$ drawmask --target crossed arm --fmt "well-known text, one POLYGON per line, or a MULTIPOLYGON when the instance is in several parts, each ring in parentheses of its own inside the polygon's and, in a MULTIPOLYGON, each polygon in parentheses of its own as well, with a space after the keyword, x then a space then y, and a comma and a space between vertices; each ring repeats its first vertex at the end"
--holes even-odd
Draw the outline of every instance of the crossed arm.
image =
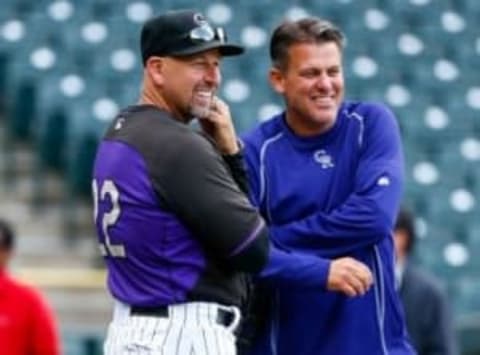
MULTIPOLYGON (((274 223, 270 224, 271 237, 280 245, 288 249, 313 254, 320 257, 333 258, 349 254, 364 247, 374 245, 390 234, 397 214, 402 194, 403 182, 403 157, 398 129, 393 115, 386 109, 380 118, 365 130, 364 146, 361 148, 358 165, 355 173, 353 190, 347 199, 330 212, 318 211, 302 219, 279 225, 274 223)), ((251 186, 251 200, 259 206, 264 206, 267 201, 259 201, 259 182, 260 177, 258 155, 253 146, 247 144, 247 157, 251 186)))

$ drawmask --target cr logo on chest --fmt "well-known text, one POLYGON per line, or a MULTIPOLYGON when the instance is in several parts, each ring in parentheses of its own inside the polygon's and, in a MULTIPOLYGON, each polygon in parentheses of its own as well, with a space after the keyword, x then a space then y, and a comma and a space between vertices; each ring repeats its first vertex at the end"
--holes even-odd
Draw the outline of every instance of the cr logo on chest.
POLYGON ((326 169, 335 167, 332 156, 328 154, 325 150, 321 149, 314 152, 313 155, 314 160, 319 164, 320 164, 321 168, 326 169))

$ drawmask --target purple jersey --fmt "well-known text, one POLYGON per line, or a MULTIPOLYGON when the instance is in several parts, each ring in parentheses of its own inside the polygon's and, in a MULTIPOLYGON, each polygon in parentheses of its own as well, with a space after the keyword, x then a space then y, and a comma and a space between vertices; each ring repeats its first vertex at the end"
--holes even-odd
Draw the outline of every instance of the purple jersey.
POLYGON ((98 149, 94 169, 93 189, 96 203, 95 220, 102 253, 105 257, 108 270, 108 287, 115 298, 131 305, 148 306, 165 305, 190 301, 208 301, 240 306, 246 295, 245 275, 238 271, 257 272, 263 267, 268 251, 266 231, 263 222, 233 179, 231 173, 236 163, 233 157, 226 162, 209 141, 182 123, 174 120, 166 113, 152 106, 133 106, 121 112, 114 121, 98 149))

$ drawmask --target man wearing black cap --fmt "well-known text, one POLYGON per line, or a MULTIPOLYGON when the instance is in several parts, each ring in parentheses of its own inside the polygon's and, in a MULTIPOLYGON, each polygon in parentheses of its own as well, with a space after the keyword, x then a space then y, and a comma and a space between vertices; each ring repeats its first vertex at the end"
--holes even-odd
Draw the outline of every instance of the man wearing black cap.
POLYGON ((268 231, 263 220, 246 198, 246 176, 240 149, 227 105, 215 95, 220 83, 220 62, 222 56, 236 55, 244 52, 241 47, 227 43, 224 30, 212 27, 199 12, 184 10, 167 13, 149 20, 142 29, 141 44, 144 73, 140 102, 121 111, 112 123, 98 149, 93 176, 94 215, 101 252, 105 259, 108 271, 108 287, 115 301, 113 320, 110 324, 105 345, 105 354, 112 354, 235 354, 235 332, 240 321, 240 311, 248 297, 249 283, 245 273, 257 274, 267 282, 302 285, 309 288, 337 290, 354 296, 365 293, 371 283, 371 272, 362 264, 348 257, 334 261, 284 252, 268 243, 268 231), (202 131, 199 135, 186 124, 198 117, 202 131))
POLYGON ((13 254, 15 242, 14 232, 6 221, 0 220, 0 354, 21 355, 29 354, 34 355, 60 355, 60 346, 54 316, 41 295, 32 287, 18 281, 11 276, 7 270, 9 262, 13 254))

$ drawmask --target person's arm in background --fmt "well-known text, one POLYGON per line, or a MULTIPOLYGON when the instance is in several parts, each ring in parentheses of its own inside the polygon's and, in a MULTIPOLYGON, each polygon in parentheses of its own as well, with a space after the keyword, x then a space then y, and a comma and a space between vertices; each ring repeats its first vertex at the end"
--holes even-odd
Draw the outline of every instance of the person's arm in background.
MULTIPOLYGON (((270 225, 273 238, 281 245, 296 250, 305 250, 314 251, 316 255, 323 257, 331 257, 342 256, 354 250, 367 246, 376 244, 391 232, 399 208, 403 186, 403 157, 399 132, 397 124, 393 115, 389 110, 377 110, 378 117, 370 120, 370 126, 365 128, 361 157, 355 178, 354 191, 343 204, 329 213, 317 212, 303 219, 282 225, 270 225)), ((254 195, 258 196, 258 187, 255 183, 258 179, 259 172, 254 169, 259 163, 251 160, 251 154, 247 154, 249 173, 254 174, 251 178, 254 195)))
POLYGON ((31 352, 28 354, 35 355, 61 355, 61 350, 60 341, 55 318, 51 309, 38 291, 32 289, 31 311, 32 321, 30 335, 31 333, 31 352))

